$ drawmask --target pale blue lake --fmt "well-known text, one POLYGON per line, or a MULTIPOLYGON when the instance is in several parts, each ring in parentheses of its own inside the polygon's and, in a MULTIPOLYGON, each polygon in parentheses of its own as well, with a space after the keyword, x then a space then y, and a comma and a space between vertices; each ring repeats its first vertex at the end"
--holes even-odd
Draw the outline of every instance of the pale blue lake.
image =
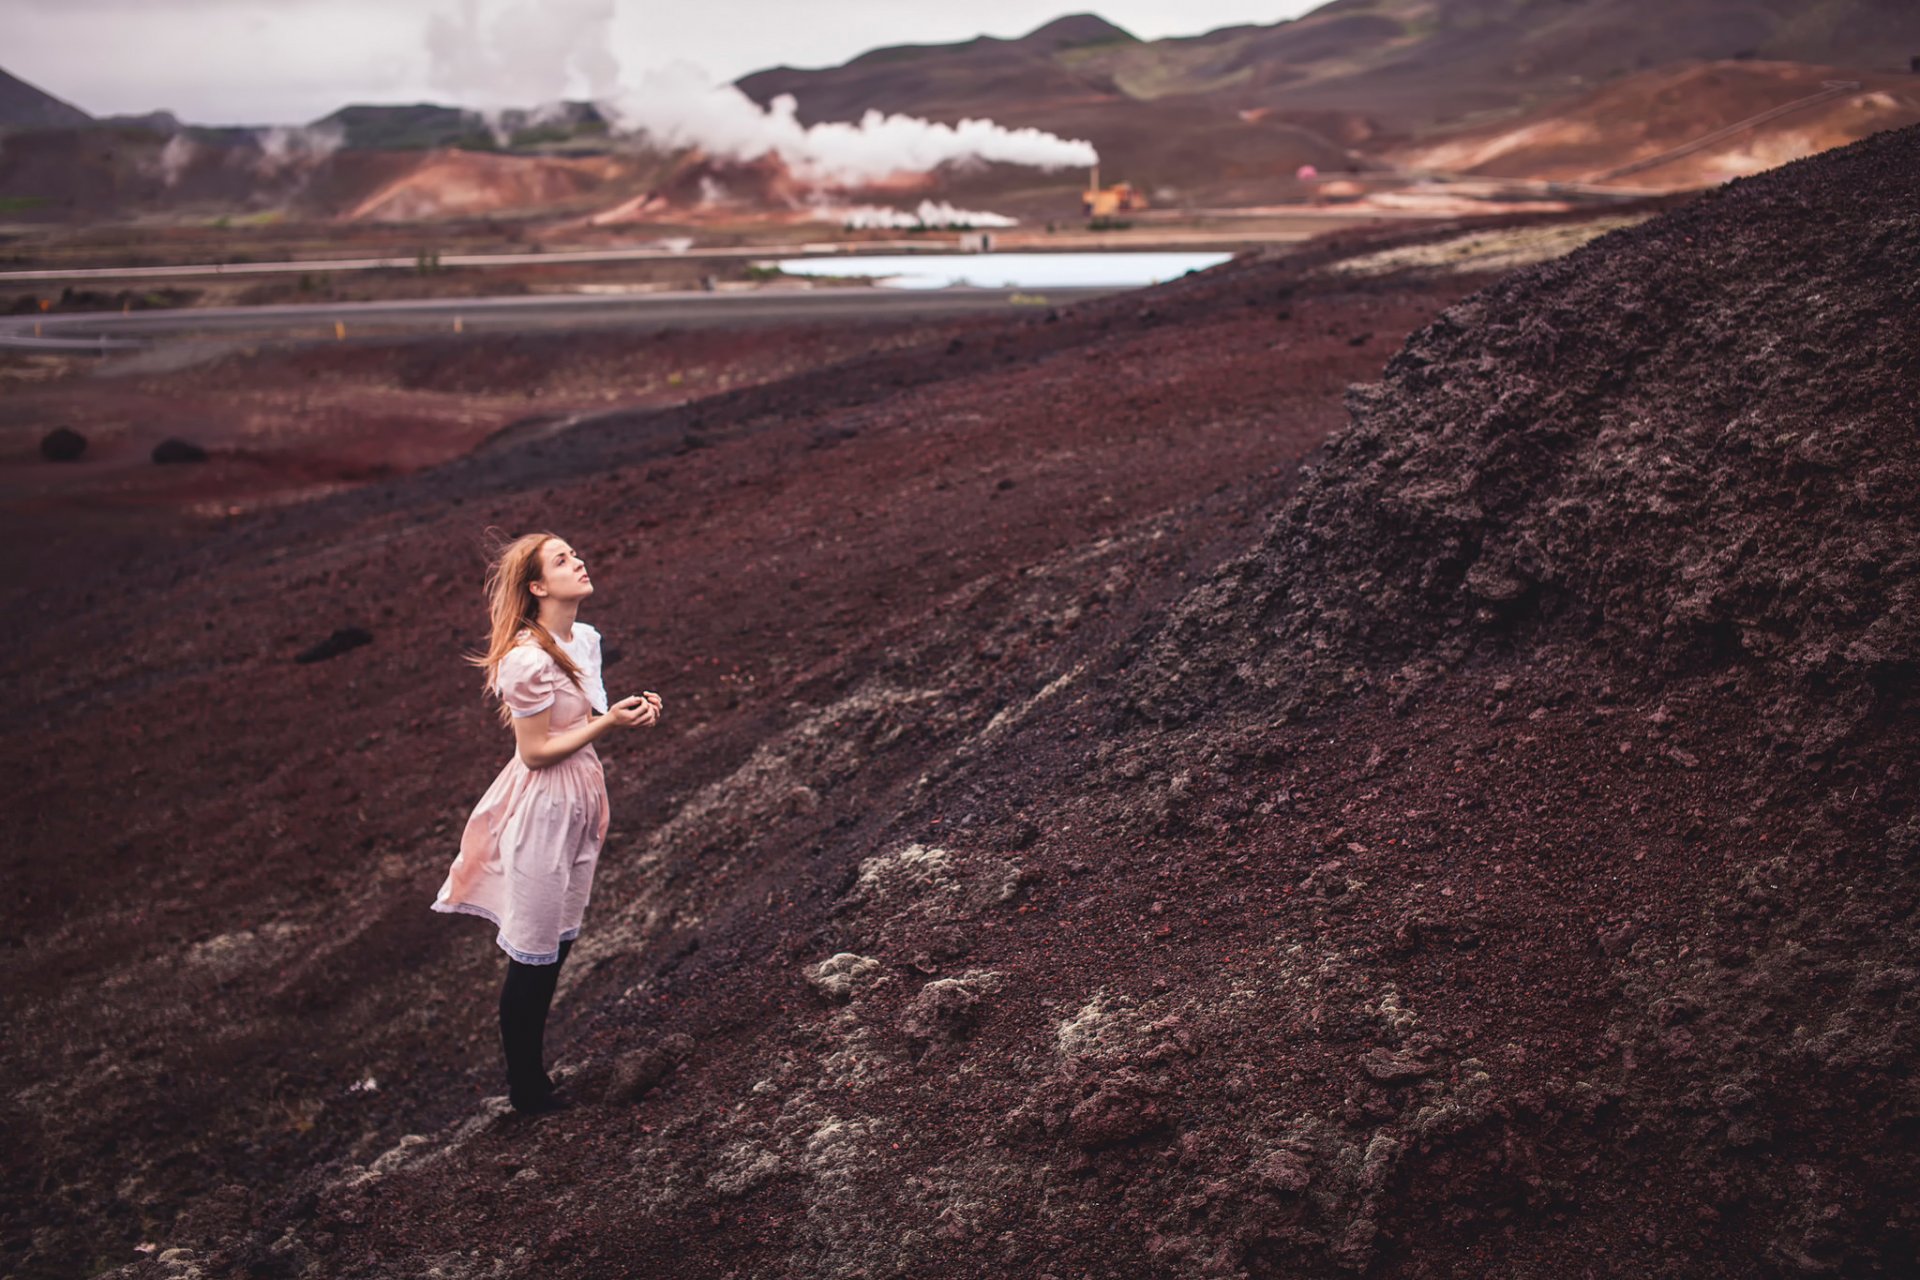
POLYGON ((1113 253, 987 253, 940 255, 840 256, 770 260, 770 264, 791 275, 874 278, 876 284, 893 288, 926 289, 957 285, 984 288, 1126 288, 1156 284, 1227 261, 1232 254, 1216 252, 1121 252, 1113 253))

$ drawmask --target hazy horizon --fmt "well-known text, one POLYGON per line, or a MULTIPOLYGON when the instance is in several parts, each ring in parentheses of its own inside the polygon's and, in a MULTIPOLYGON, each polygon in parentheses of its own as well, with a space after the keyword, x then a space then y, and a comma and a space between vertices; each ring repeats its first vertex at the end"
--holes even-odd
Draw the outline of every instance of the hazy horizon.
POLYGON ((211 125, 301 125, 346 106, 434 102, 474 108, 530 107, 560 99, 601 98, 652 71, 688 64, 721 84, 770 67, 832 67, 880 46, 957 43, 982 35, 1012 39, 1074 12, 1093 12, 1143 40, 1198 35, 1227 26, 1275 23, 1315 9, 1325 0, 1194 0, 1117 0, 1098 6, 1045 7, 995 0, 966 9, 860 0, 823 0, 802 14, 765 0, 750 0, 677 15, 671 28, 649 25, 647 10, 633 0, 486 0, 178 0, 162 5, 131 0, 11 0, 5 71, 95 117, 169 111, 188 123, 211 125))

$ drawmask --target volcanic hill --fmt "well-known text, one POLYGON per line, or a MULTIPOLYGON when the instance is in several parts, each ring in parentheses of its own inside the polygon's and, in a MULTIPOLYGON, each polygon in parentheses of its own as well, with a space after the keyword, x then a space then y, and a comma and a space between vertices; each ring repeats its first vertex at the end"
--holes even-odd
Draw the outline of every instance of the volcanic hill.
POLYGON ((0 129, 55 127, 84 125, 92 119, 87 113, 0 69, 0 129))
MULTIPOLYGON (((1372 299, 1387 333, 1422 280, 1357 274, 1356 235, 827 377, 631 418, 242 525, 199 553, 101 579, 101 620, 31 631, 9 810, 29 815, 7 870, 33 897, 8 909, 9 1129, 35 1166, 8 1187, 165 1247, 118 1275, 1287 1276, 1910 1274, 1920 1225, 1914 688, 1920 326, 1920 130, 1907 129, 1741 181, 1450 304, 1346 397, 1350 419, 1302 472, 1298 445, 1323 412, 1292 381, 1374 337, 1325 331, 1334 299, 1372 299), (659 688, 689 728, 608 751, 617 827, 549 1036, 579 1110, 523 1123, 492 1098, 491 958, 424 911, 457 821, 497 764, 470 687, 447 677, 478 596, 442 578, 474 528, 546 518, 607 553, 605 632, 630 638, 609 680, 659 688), (352 612, 391 598, 398 637, 295 668, 292 607, 352 612), (1162 467, 1021 506, 1084 453, 1151 453, 1162 467), (1154 504, 1230 442, 1246 461, 1209 496, 1154 504), (101 813, 89 784, 130 775, 141 793, 101 813), (861 558, 868 526, 895 530, 890 573, 861 558), (984 442, 1018 438, 1030 464, 1017 481, 984 442), (1230 357, 1262 330, 1264 379, 1230 357), (180 1218, 142 1223, 140 1205, 186 1204, 180 1218), (139 617, 137 652, 102 635, 139 617), (1055 545, 1021 565, 992 547, 1055 545)), ((9 1253, 63 1237, 8 1211, 9 1253)))
MULTIPOLYGON (((1649 137, 1680 144, 1797 97, 1819 93, 1822 76, 1872 82, 1823 106, 1818 128, 1767 128, 1739 141, 1767 160, 1715 170, 1669 169, 1649 182, 1701 187, 1914 120, 1908 54, 1920 54, 1920 8, 1881 0, 1837 0, 1814 11, 1786 0, 1754 4, 1707 0, 1613 0, 1547 5, 1517 0, 1335 0, 1295 20, 1144 42, 1090 14, 1060 19, 1021 39, 879 49, 830 69, 773 68, 741 78, 737 86, 760 103, 791 93, 801 121, 851 121, 874 109, 948 121, 980 115, 1094 142, 1109 180, 1123 177, 1185 203, 1252 203, 1301 197, 1290 176, 1303 163, 1323 171, 1379 169, 1386 160, 1447 169, 1460 152, 1511 132, 1498 166, 1457 166, 1516 178, 1582 177, 1639 159, 1649 137), (1754 65, 1703 77, 1686 71, 1702 61, 1754 65)), ((947 179, 960 198, 1018 200, 1016 175, 952 175, 947 179)))
POLYGON ((1090 14, 1061 18, 1016 41, 984 37, 957 44, 884 48, 828 69, 773 68, 741 78, 738 87, 762 104, 781 92, 795 95, 801 121, 856 119, 869 108, 946 119, 957 114, 1017 110, 1022 118, 1046 103, 1094 95, 1139 100, 1201 98, 1227 111, 1340 112, 1370 116, 1375 134, 1415 135, 1464 118, 1582 94, 1612 79, 1679 60, 1766 58, 1886 72, 1906 71, 1909 52, 1920 54, 1920 11, 1897 0, 1833 0, 1812 13, 1798 0, 1594 0, 1545 6, 1526 0, 1335 0, 1297 19, 1266 26, 1229 27, 1195 36, 1142 41, 1090 14))

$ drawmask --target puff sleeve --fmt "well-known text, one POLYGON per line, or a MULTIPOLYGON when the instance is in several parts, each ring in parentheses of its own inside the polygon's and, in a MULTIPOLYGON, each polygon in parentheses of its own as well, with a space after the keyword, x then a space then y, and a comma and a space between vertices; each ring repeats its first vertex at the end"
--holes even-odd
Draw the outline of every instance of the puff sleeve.
POLYGON ((591 707, 595 714, 605 714, 609 704, 602 676, 602 640, 599 631, 576 622, 576 631, 585 630, 587 642, 582 674, 584 689, 591 707))
POLYGON ((549 709, 556 699, 556 680, 563 678, 552 659, 536 645, 520 645, 502 658, 497 675, 497 688, 514 717, 522 718, 538 714, 549 709))

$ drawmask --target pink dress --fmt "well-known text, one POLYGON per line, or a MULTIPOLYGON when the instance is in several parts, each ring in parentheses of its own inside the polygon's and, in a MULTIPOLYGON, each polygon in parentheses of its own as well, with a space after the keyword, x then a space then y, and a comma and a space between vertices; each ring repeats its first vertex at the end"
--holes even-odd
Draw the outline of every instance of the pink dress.
MULTIPOLYGON (((463 833, 459 853, 431 908, 436 911, 479 915, 498 926, 497 944, 512 958, 526 964, 551 964, 557 960, 560 942, 578 936, 598 857, 609 826, 610 809, 602 768, 592 744, 541 770, 528 767, 516 752, 474 808, 463 833)), ((525 632, 520 641, 500 662, 495 685, 516 719, 551 709, 549 733, 561 733, 585 723, 592 709, 587 696, 525 632)), ((582 666, 582 681, 590 691, 600 688, 600 647, 598 633, 576 621, 574 642, 567 650, 582 666)))

